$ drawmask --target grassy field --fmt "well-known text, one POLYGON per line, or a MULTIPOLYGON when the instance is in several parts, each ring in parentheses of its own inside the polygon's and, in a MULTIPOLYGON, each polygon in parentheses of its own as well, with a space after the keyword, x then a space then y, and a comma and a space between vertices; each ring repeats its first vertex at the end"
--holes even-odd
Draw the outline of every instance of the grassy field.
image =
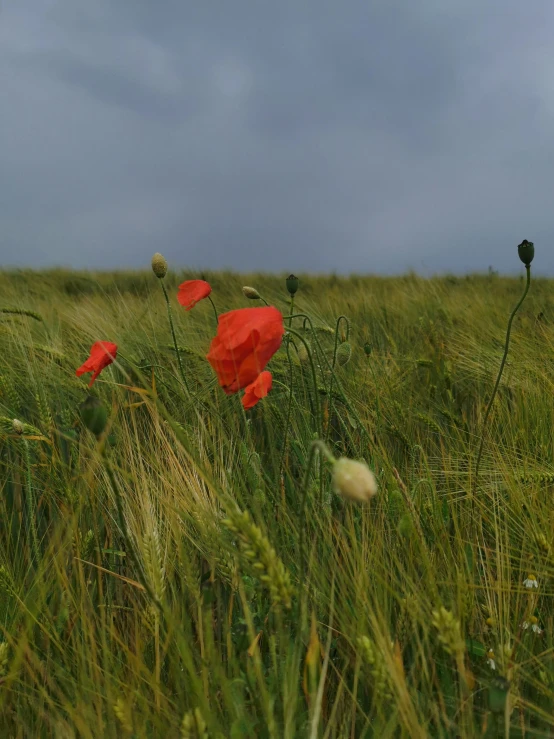
MULTIPOLYGON (((507 320, 525 287, 523 264, 521 279, 478 275, 435 279, 301 276, 293 308, 299 316, 269 364, 274 389, 251 410, 244 411, 238 395, 225 396, 205 356, 216 330, 213 307, 204 299, 188 313, 175 300, 179 282, 202 275, 169 273, 165 278, 186 386, 179 369, 160 281, 150 271, 109 274, 19 271, 0 274, 0 598, 0 737, 348 738, 361 737, 552 737, 554 733, 554 282, 532 278, 530 293, 515 319, 509 356, 489 420, 479 478, 474 473, 484 417, 502 358, 507 320), (380 488, 371 501, 357 505, 333 489, 333 465, 313 440, 323 441, 334 456, 367 461, 380 488), (74 375, 98 339, 117 343, 119 356, 88 391, 88 378, 74 375), (91 391, 109 411, 108 426, 98 438, 84 426, 78 409, 91 391)), ((217 312, 262 304, 245 298, 241 286, 250 285, 287 316, 291 308, 284 277, 206 272, 217 312)))

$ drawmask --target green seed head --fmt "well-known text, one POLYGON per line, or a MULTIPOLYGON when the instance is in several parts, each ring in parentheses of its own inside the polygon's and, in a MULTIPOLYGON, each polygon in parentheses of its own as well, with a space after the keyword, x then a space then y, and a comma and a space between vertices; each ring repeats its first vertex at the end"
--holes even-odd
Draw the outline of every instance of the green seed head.
POLYGON ((364 351, 365 355, 369 357, 372 352, 372 345, 368 342, 367 341, 364 345, 364 351))
POLYGON ((299 285, 299 281, 297 277, 292 274, 291 273, 287 279, 286 277, 286 287, 292 298, 295 295, 298 289, 299 285))
POLYGON ((520 260, 526 265, 524 266, 529 266, 533 260, 534 256, 534 243, 524 239, 518 246, 518 252, 520 260))
POLYGON ((80 406, 79 410, 82 421, 86 428, 98 437, 105 429, 108 415, 105 407, 97 397, 90 395, 80 406))
POLYGON ((166 275, 168 267, 168 263, 161 253, 155 253, 152 258, 152 262, 151 263, 153 272, 159 279, 163 279, 166 275))
POLYGON ((23 424, 17 419, 13 419, 12 424, 13 431, 18 435, 22 434, 24 430, 23 424))

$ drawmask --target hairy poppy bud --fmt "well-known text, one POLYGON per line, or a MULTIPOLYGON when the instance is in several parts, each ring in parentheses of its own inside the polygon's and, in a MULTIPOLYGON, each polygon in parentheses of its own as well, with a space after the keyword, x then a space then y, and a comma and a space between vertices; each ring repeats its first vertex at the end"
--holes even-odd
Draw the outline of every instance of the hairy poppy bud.
POLYGON ((255 288, 249 286, 245 286, 241 289, 245 297, 252 300, 257 300, 261 299, 261 298, 258 292, 255 288))
POLYGON ((299 285, 299 281, 297 277, 292 274, 291 273, 287 279, 286 277, 286 287, 292 298, 295 295, 298 289, 299 285))
POLYGON ((166 275, 168 267, 168 263, 161 253, 155 253, 152 258, 152 262, 151 263, 153 272, 159 279, 163 279, 166 275))
POLYGON ((98 437, 104 430, 107 422, 107 411, 105 407, 97 397, 90 395, 79 407, 80 416, 85 427, 98 437))
POLYGON ((307 364, 309 361, 309 354, 308 350, 304 344, 303 342, 299 347, 297 351, 297 354, 299 359, 302 364, 307 364))
POLYGON ((377 490, 377 483, 373 473, 365 463, 356 461, 344 457, 337 460, 333 467, 333 481, 336 492, 348 499, 360 502, 366 502, 376 494, 377 490))
POLYGON ((369 357, 372 351, 372 345, 368 342, 367 341, 364 345, 364 351, 365 355, 369 357))
POLYGON ((526 265, 524 266, 529 266, 533 260, 534 256, 534 243, 524 239, 518 246, 518 253, 520 260, 526 265))
POLYGON ((345 342, 340 344, 337 350, 336 356, 337 362, 339 366, 343 366, 347 364, 351 358, 352 350, 350 342, 345 342))
POLYGON ((13 419, 12 424, 13 432, 19 435, 23 434, 24 429, 23 424, 17 419, 13 419))

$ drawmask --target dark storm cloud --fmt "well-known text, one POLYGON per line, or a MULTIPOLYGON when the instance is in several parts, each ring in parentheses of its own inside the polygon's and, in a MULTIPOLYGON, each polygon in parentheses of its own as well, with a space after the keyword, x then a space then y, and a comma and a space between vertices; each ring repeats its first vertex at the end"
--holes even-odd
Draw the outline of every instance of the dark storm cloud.
POLYGON ((148 265, 152 251, 162 251, 173 264, 216 268, 336 271, 471 270, 493 266, 510 272, 519 269, 515 245, 525 237, 537 244, 537 267, 554 272, 552 205, 554 142, 553 32, 554 6, 545 0, 526 5, 512 1, 330 2, 311 0, 278 3, 220 2, 196 3, 142 0, 131 3, 5 0, 0 11, 0 210, 0 260, 2 264, 113 267, 148 265))

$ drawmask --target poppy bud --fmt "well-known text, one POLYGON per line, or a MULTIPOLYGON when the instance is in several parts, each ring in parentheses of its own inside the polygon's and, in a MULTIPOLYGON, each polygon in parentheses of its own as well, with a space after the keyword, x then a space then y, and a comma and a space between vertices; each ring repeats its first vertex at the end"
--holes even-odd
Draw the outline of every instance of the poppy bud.
POLYGON ((151 266, 154 273, 159 279, 163 279, 166 275, 168 267, 168 263, 161 253, 155 253, 152 258, 151 266))
POLYGON ((372 351, 372 345, 368 342, 367 341, 364 345, 364 351, 365 355, 369 357, 372 351))
POLYGON ((12 424, 13 431, 18 435, 22 434, 24 430, 23 424, 17 419, 13 419, 12 424))
POLYGON ((337 460, 333 467, 333 481, 336 492, 348 499, 360 502, 366 502, 376 494, 377 490, 377 483, 373 473, 365 463, 356 461, 344 457, 337 460))
POLYGON ((88 430, 98 436, 104 431, 107 421, 107 411, 105 407, 97 397, 90 395, 80 406, 79 410, 82 422, 88 430))
POLYGON ((534 256, 534 243, 524 239, 518 246, 518 253, 520 260, 524 263, 526 267, 530 265, 533 260, 534 256))
POLYGON ((299 347, 297 353, 299 359, 302 364, 307 364, 309 361, 309 355, 308 350, 304 344, 302 343, 299 347))
POLYGON ((346 365, 349 361, 351 357, 352 351, 351 345, 349 342, 345 342, 339 345, 336 355, 337 363, 341 366, 346 365))
POLYGON ((297 277, 292 274, 291 273, 287 279, 286 277, 286 287, 292 298, 295 295, 298 289, 299 285, 299 281, 297 277))
POLYGON ((257 300, 261 299, 261 298, 258 292, 255 288, 249 286, 245 286, 241 289, 245 297, 252 300, 257 300))

